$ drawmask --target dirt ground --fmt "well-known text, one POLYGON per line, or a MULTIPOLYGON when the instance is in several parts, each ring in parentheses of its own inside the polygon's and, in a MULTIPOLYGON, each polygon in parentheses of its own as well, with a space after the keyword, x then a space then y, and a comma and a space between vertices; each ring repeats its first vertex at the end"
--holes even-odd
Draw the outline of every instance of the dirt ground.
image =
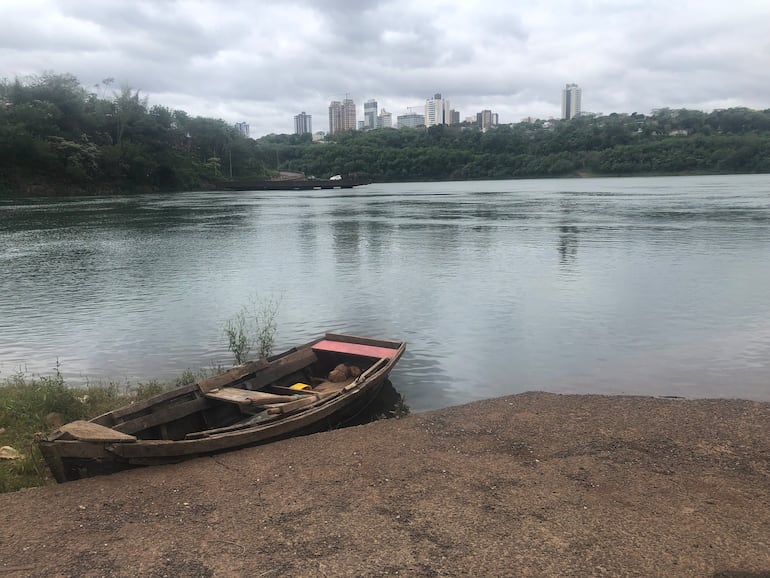
POLYGON ((709 400, 692 401, 634 397, 576 396, 528 393, 303 437, 170 466, 148 468, 0 496, 0 576, 315 576, 699 576, 742 578, 770 577, 770 404, 744 401, 709 400))

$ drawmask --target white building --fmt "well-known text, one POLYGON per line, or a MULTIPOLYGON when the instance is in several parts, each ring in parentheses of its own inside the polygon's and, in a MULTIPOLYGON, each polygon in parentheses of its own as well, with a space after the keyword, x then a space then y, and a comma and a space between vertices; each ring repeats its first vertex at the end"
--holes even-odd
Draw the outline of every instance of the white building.
POLYGON ((380 113, 377 117, 376 122, 376 128, 392 128, 392 113, 388 112, 383 108, 380 113))
POLYGON ((565 88, 562 93, 562 119, 568 120, 581 115, 581 96, 582 92, 579 86, 573 83, 574 84, 566 84, 565 88))
POLYGON ((443 99, 441 93, 436 93, 432 99, 426 99, 425 106, 425 126, 431 126, 449 124, 451 119, 449 101, 443 99))

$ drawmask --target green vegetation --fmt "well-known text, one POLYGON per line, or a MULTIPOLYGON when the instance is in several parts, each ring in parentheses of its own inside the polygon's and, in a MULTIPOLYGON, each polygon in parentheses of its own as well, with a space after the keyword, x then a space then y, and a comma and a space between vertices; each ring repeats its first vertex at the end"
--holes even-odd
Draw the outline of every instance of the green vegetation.
POLYGON ((337 135, 325 144, 310 144, 286 135, 270 135, 259 140, 263 147, 275 147, 283 169, 301 171, 313 176, 338 173, 366 175, 377 181, 512 178, 600 175, 754 173, 770 172, 770 110, 758 111, 742 108, 705 112, 689 110, 660 110, 648 116, 640 114, 614 114, 596 117, 581 117, 567 121, 541 121, 494 127, 484 132, 469 124, 411 129, 382 129, 366 132, 348 132, 337 135))
POLYGON ((228 349, 232 352, 236 366, 246 362, 252 349, 256 351, 258 358, 266 358, 272 353, 277 327, 276 319, 280 303, 279 297, 260 301, 255 296, 248 305, 244 305, 233 317, 226 322, 224 332, 228 340, 228 349))
POLYGON ((79 419, 88 419, 139 400, 147 398, 177 386, 195 381, 201 377, 222 372, 221 368, 202 370, 197 375, 188 369, 171 384, 152 381, 135 385, 110 383, 102 384, 89 384, 83 387, 72 387, 67 385, 57 367, 52 376, 34 377, 19 373, 0 381, 0 447, 9 446, 21 455, 15 459, 0 459, 0 493, 51 483, 52 479, 35 442, 36 436, 47 433, 64 423, 79 419))
POLYGON ((634 113, 585 116, 566 121, 536 121, 494 127, 484 132, 472 124, 412 129, 380 129, 366 132, 352 131, 331 136, 323 143, 312 143, 309 135, 269 135, 257 140, 245 138, 223 120, 190 116, 184 112, 149 103, 131 88, 114 89, 110 78, 90 89, 82 87, 74 76, 50 74, 21 80, 0 80, 0 191, 55 193, 214 189, 228 179, 263 179, 278 170, 296 171, 323 178, 338 174, 367 176, 377 181, 391 181, 613 175, 740 173, 770 172, 770 109, 762 111, 736 108, 706 112, 683 109, 662 109, 647 115, 634 113))
POLYGON ((111 89, 112 79, 107 79, 90 91, 81 86, 74 76, 46 74, 40 77, 11 81, 0 79, 0 190, 49 194, 79 192, 106 193, 128 191, 201 189, 215 187, 224 177, 263 178, 266 174, 263 153, 253 140, 241 136, 235 128, 220 120, 190 116, 183 111, 148 105, 146 98, 127 87, 117 90, 111 89))

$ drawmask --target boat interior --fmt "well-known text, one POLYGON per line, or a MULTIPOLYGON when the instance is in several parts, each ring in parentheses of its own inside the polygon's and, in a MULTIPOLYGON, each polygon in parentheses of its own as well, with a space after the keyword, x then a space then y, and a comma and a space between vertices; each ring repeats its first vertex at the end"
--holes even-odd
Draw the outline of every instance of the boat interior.
POLYGON ((355 388, 388 362, 397 350, 392 348, 323 339, 309 346, 293 349, 267 361, 252 362, 233 368, 224 374, 186 385, 100 416, 89 422, 75 422, 60 428, 56 438, 66 440, 128 442, 142 440, 179 440, 203 438, 269 423, 320 406, 355 388))

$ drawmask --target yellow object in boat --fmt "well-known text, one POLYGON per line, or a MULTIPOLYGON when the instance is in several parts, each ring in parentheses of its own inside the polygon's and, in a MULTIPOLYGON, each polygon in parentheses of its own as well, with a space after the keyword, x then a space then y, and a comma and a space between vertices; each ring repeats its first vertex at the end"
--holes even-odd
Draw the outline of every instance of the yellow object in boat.
POLYGON ((299 382, 290 386, 290 389, 299 390, 311 390, 311 385, 299 382))

